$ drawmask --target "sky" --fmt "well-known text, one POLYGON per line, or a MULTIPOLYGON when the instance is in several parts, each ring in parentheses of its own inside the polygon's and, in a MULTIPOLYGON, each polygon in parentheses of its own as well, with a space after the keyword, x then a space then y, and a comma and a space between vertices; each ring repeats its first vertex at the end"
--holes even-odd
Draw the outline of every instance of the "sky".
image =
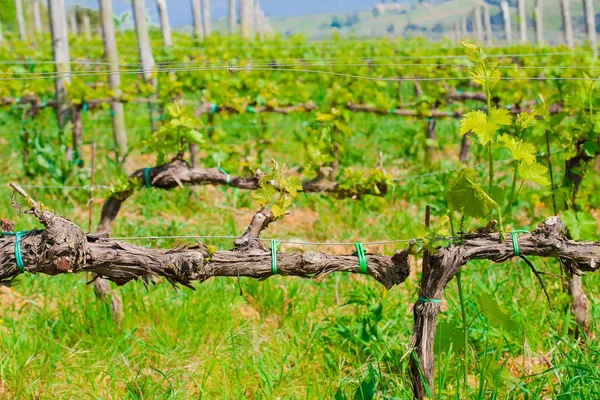
MULTIPOLYGON (((260 4, 266 15, 271 18, 296 16, 320 13, 347 13, 357 11, 363 11, 371 9, 376 0, 261 0, 260 4)), ((178 26, 191 25, 191 0, 167 0, 169 18, 173 26, 178 26)), ((218 18, 226 15, 228 0, 210 0, 211 14, 212 18, 218 18)), ((131 10, 131 3, 127 0, 112 0, 114 14, 121 14, 122 12, 131 10)), ((67 0, 66 4, 73 4, 77 3, 92 8, 97 8, 98 0, 67 0)), ((146 0, 147 7, 153 21, 157 21, 156 3, 155 0, 146 0)), ((236 0, 236 7, 239 1, 236 0)))

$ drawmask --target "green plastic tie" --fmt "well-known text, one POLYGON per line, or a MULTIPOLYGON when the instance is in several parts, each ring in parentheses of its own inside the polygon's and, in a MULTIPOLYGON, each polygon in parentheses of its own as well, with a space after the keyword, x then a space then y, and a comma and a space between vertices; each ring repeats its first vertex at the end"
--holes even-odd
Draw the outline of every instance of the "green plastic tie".
POLYGON ((47 104, 47 101, 44 97, 41 102, 41 107, 44 108, 45 108, 47 104))
POLYGON ((359 273, 362 274, 367 274, 367 265, 365 255, 365 251, 362 243, 357 242, 355 245, 356 252, 354 253, 357 255, 359 263, 359 273))
POLYGON ((217 110, 218 106, 218 104, 214 103, 212 104, 211 105, 210 114, 215 114, 217 110))
POLYGON ((148 188, 152 187, 152 183, 150 182, 149 175, 150 168, 148 166, 146 169, 145 167, 143 174, 145 185, 148 188))
POLYGON ((426 303, 440 303, 443 301, 440 299, 431 299, 423 297, 419 297, 418 300, 418 301, 426 303))
POLYGON ((270 240, 271 250, 271 270, 273 275, 277 275, 278 274, 277 265, 277 248, 279 243, 276 240, 272 239, 270 240))
POLYGON ((218 170, 222 173, 226 175, 226 185, 229 185, 230 181, 230 175, 220 166, 218 166, 218 170))
POLYGON ((511 232, 511 237, 513 246, 513 250, 514 256, 519 256, 520 254, 520 250, 519 248, 517 235, 520 233, 529 233, 529 231, 525 230, 515 230, 511 232))
POLYGON ((113 117, 115 116, 115 114, 113 110, 111 108, 109 111, 110 116, 113 117))
POLYGON ((395 109, 394 108, 390 108, 389 111, 390 114, 394 114, 395 113, 395 109))
POLYGON ((85 113, 88 109, 88 103, 84 101, 82 105, 82 112, 85 113))
POLYGON ((246 110, 247 112, 248 113, 252 113, 250 114, 256 113, 256 110, 251 106, 247 106, 246 110))
POLYGON ((24 235, 31 231, 18 231, 16 232, 0 232, 4 236, 14 236, 15 238, 14 255, 17 268, 22 272, 24 272, 25 268, 21 253, 21 240, 24 235))

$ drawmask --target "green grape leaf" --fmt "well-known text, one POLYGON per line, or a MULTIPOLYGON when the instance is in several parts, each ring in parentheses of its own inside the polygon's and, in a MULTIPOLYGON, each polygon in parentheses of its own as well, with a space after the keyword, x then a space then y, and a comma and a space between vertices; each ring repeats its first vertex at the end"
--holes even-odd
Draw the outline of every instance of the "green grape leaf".
POLYGON ((264 185, 252 193, 251 196, 257 203, 259 205, 264 207, 270 202, 277 192, 272 185, 264 185))
POLYGON ((460 328, 455 327, 454 324, 447 321, 439 321, 436 327, 434 350, 436 353, 440 352, 448 352, 450 349, 450 344, 452 344, 452 351, 458 353, 464 348, 464 331, 460 328))
POLYGON ((516 120, 516 124, 520 131, 524 130, 532 125, 535 119, 536 111, 532 112, 522 112, 518 114, 516 120))
POLYGON ((491 108, 488 113, 488 129, 491 130, 497 131, 500 126, 506 126, 512 124, 512 117, 508 109, 503 109, 491 108))
POLYGON ((194 129, 190 129, 183 133, 182 136, 189 142, 193 143, 200 144, 204 143, 204 139, 202 134, 198 131, 194 129))
POLYGON ((291 175, 289 176, 281 178, 282 188, 283 189, 287 192, 293 197, 297 196, 298 191, 302 190, 303 186, 302 185, 302 181, 296 176, 291 175))
POLYGON ((477 218, 483 218, 489 216, 492 210, 497 210, 500 206, 486 193, 484 189, 472 181, 473 170, 466 169, 460 173, 458 178, 451 186, 448 195, 448 205, 449 209, 461 212, 467 215, 477 218))
POLYGON ((472 111, 464 115, 460 123, 460 134, 464 135, 470 132, 470 131, 477 132, 477 130, 480 130, 485 127, 486 122, 487 118, 485 113, 479 110, 475 110, 477 111, 472 111))
POLYGON ((473 78, 473 82, 481 86, 485 86, 487 80, 490 86, 496 84, 500 79, 501 75, 499 71, 495 68, 488 67, 487 70, 484 70, 483 66, 478 66, 474 72, 473 71, 469 72, 473 78))
POLYGON ((582 211, 576 212, 572 210, 569 210, 562 213, 561 217, 571 236, 575 240, 590 240, 597 234, 598 227, 596 219, 587 211, 582 211))
POLYGON ((509 331, 516 331, 518 327, 517 323, 503 310, 500 307, 490 294, 486 293, 481 293, 478 297, 478 303, 482 310, 483 314, 487 317, 489 321, 492 325, 501 327, 509 331))
POLYGON ((277 204, 276 204, 271 207, 271 210, 275 218, 279 218, 284 216, 286 211, 285 208, 282 207, 277 204))
POLYGON ((535 162, 535 147, 533 144, 519 140, 509 135, 505 134, 500 137, 499 140, 503 145, 506 148, 511 152, 512 156, 516 160, 523 160, 524 164, 530 165, 535 162))
POLYGON ((550 185, 549 179, 547 178, 548 174, 548 169, 543 165, 536 162, 530 163, 532 164, 527 164, 523 161, 521 161, 517 169, 517 173, 522 179, 534 182, 544 186, 550 185))
POLYGON ((417 239, 424 240, 428 239, 429 235, 429 229, 423 224, 413 225, 414 238, 417 239))
POLYGON ((585 154, 591 157, 595 157, 598 153, 600 149, 596 140, 592 140, 594 141, 588 141, 583 145, 583 149, 585 153, 585 154))
POLYGON ((492 108, 487 115, 480 110, 472 111, 464 115, 461 121, 460 132, 463 135, 471 131, 476 134, 481 144, 485 145, 493 141, 494 137, 502 125, 511 125, 512 119, 508 110, 492 108))

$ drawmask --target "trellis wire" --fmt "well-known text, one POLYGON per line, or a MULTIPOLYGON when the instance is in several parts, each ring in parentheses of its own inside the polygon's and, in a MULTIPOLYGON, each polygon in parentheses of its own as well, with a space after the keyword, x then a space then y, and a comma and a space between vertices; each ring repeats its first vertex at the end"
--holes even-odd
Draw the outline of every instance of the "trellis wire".
MULTIPOLYGON (((120 237, 113 237, 108 239, 114 240, 127 241, 148 240, 153 241, 158 240, 181 239, 235 239, 239 236, 227 235, 168 235, 164 236, 142 236, 120 237)), ((280 243, 289 244, 324 246, 354 246, 355 242, 316 242, 266 238, 258 238, 257 240, 264 242, 270 242, 271 240, 275 240, 280 243)), ((396 243, 409 243, 418 241, 418 239, 395 239, 393 240, 384 240, 360 242, 365 245, 380 245, 396 243)), ((441 237, 437 240, 448 240, 448 237, 441 237)))
MULTIPOLYGON (((373 81, 394 82, 433 81, 465 81, 472 80, 472 76, 450 77, 375 77, 330 71, 320 70, 314 70, 302 68, 265 68, 249 66, 243 67, 232 66, 219 68, 211 67, 183 68, 170 68, 146 70, 144 69, 134 70, 92 71, 56 73, 56 72, 33 73, 35 77, 0 77, 0 81, 25 81, 54 79, 60 77, 87 77, 108 75, 118 73, 122 75, 152 73, 190 72, 205 71, 218 71, 235 73, 247 71, 303 73, 309 74, 310 73, 328 75, 373 81)), ((508 80, 557 81, 594 81, 599 78, 587 77, 507 77, 503 76, 498 78, 500 80, 508 80)), ((32 73, 26 73, 22 75, 31 75, 32 73)))

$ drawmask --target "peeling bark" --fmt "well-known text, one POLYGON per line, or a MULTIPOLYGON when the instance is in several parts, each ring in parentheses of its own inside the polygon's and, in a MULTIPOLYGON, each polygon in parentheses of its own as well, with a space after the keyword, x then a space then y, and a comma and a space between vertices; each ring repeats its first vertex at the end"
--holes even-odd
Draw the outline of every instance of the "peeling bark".
MULTIPOLYGON (((146 285, 161 276, 174 285, 182 285, 193 289, 192 281, 204 282, 212 277, 245 277, 264 279, 273 275, 271 264, 271 252, 259 244, 258 235, 273 219, 272 213, 267 210, 256 213, 247 231, 234 242, 236 248, 232 251, 221 251, 210 253, 205 244, 162 250, 140 247, 100 237, 85 234, 77 225, 48 211, 44 211, 28 196, 32 212, 46 228, 32 231, 21 238, 21 253, 25 267, 24 271, 17 269, 14 251, 15 237, 0 238, 0 283, 10 283, 15 277, 24 272, 53 275, 90 272, 121 285, 141 279, 146 285)), ((356 255, 330 255, 318 252, 299 253, 277 253, 277 270, 279 275, 316 279, 323 277, 333 272, 344 272, 359 273, 359 263, 356 255)), ((388 289, 403 282, 409 274, 408 251, 399 251, 392 257, 375 254, 367 254, 367 275, 379 282, 388 289)))

